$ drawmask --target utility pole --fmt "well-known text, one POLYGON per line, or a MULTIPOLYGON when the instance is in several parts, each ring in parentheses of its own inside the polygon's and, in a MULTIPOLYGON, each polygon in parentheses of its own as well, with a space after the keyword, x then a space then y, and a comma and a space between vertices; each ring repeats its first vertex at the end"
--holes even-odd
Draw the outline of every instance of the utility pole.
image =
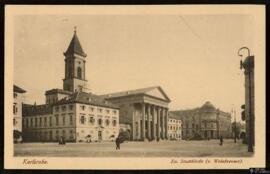
POLYGON ((245 91, 249 91, 247 92, 246 93, 245 107, 247 111, 248 108, 248 111, 244 113, 246 113, 246 119, 247 133, 248 139, 247 137, 248 145, 248 152, 253 152, 254 138, 254 93, 254 56, 252 56, 251 57, 249 48, 245 47, 243 47, 238 50, 238 55, 242 57, 243 55, 239 53, 241 50, 245 49, 248 51, 248 55, 244 61, 245 62, 240 61, 240 69, 244 68, 245 70, 245 91), (253 85, 253 89, 252 87, 253 85))
POLYGON ((233 110, 234 116, 234 143, 236 143, 236 127, 237 129, 236 125, 236 121, 235 110, 233 110))

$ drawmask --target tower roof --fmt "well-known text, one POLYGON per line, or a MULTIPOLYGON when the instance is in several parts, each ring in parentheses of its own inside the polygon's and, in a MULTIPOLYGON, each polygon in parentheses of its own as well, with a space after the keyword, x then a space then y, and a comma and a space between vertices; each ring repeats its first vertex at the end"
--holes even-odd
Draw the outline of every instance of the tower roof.
POLYGON ((80 55, 84 57, 86 57, 87 56, 85 52, 84 52, 80 43, 78 37, 76 33, 76 29, 75 29, 73 37, 68 47, 68 48, 64 54, 65 56, 68 55, 73 55, 75 53, 80 55))
POLYGON ((211 111, 209 110, 213 111, 211 110, 216 110, 216 109, 212 103, 208 101, 204 104, 203 105, 201 108, 201 109, 211 111))

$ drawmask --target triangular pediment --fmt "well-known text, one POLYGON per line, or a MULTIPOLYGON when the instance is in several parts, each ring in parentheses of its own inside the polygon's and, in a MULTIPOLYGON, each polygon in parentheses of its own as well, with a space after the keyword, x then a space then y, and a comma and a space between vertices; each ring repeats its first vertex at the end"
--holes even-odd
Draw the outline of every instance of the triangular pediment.
POLYGON ((153 96, 153 97, 161 99, 166 101, 170 101, 170 100, 163 90, 159 87, 155 87, 157 88, 153 88, 153 89, 146 92, 145 94, 150 95, 148 96, 153 96))

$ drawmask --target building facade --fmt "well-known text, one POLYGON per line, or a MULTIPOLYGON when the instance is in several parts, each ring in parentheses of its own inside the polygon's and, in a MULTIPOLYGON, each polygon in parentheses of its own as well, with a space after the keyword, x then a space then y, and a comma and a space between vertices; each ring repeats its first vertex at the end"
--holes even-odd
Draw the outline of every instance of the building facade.
POLYGON ((111 140, 111 138, 117 137, 119 132, 119 113, 118 108, 108 104, 104 103, 98 103, 95 101, 92 102, 88 99, 95 100, 90 94, 81 92, 77 92, 72 95, 69 99, 63 99, 51 106, 49 105, 28 105, 24 106, 23 130, 23 134, 25 138, 25 141, 40 141, 47 142, 58 141, 61 136, 67 141, 74 142, 83 142, 88 140, 95 141, 111 140))
POLYGON ((168 128, 168 136, 170 140, 178 140, 178 141, 182 139, 182 123, 181 119, 174 114, 173 113, 169 113, 168 128))
POLYGON ((196 136, 198 136, 205 139, 215 139, 221 137, 219 136, 223 136, 223 138, 230 138, 232 137, 231 126, 231 114, 217 109, 208 101, 202 107, 193 109, 185 110, 172 111, 172 113, 178 116, 182 121, 182 135, 183 139, 191 139, 195 137, 196 136))
POLYGON ((22 139, 21 135, 22 131, 22 106, 24 101, 24 97, 23 95, 26 91, 23 89, 15 85, 13 85, 13 100, 14 98, 13 107, 13 126, 14 134, 18 134, 13 138, 17 139, 13 141, 23 140, 22 139))
POLYGON ((50 141, 58 141, 62 137, 67 141, 74 142, 110 140, 117 137, 119 132, 119 108, 106 100, 92 93, 87 93, 87 82, 85 72, 86 55, 81 46, 76 31, 75 31, 72 39, 66 52, 64 52, 65 60, 65 77, 63 80, 63 89, 53 89, 45 91, 46 100, 46 104, 40 105, 31 105, 27 104, 23 105, 23 137, 25 137, 25 141, 41 141, 45 142, 50 141))
POLYGON ((120 108, 119 120, 120 124, 126 124, 130 125, 131 129, 130 136, 132 141, 139 141, 150 140, 148 141, 157 140, 168 139, 168 105, 170 102, 170 100, 160 86, 146 88, 127 91, 109 94, 103 95, 101 97, 112 103, 116 105, 120 108))

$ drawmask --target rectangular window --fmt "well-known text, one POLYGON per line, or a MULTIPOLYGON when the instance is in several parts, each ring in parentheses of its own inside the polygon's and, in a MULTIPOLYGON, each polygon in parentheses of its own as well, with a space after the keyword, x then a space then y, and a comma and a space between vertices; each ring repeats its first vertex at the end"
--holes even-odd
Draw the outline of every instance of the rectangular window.
POLYGON ((49 117, 49 121, 51 123, 49 123, 51 127, 52 125, 52 117, 49 117))
POLYGON ((115 110, 114 109, 113 114, 116 115, 117 111, 115 110))
POLYGON ((73 140, 73 130, 70 130, 69 134, 70 132, 70 140, 73 140))
POLYGON ((71 126, 73 124, 73 120, 72 115, 69 115, 69 118, 70 120, 69 121, 71 126))
POLYGON ((60 111, 59 110, 59 106, 56 106, 55 109, 56 112, 60 111))
POLYGON ((56 126, 60 125, 59 124, 59 120, 58 115, 55 115, 56 122, 56 126))
POLYGON ((38 118, 35 118, 35 126, 38 127, 38 118))
POLYGON ((73 105, 69 105, 69 110, 73 110, 73 105))
POLYGON ((64 126, 65 124, 65 115, 62 115, 63 123, 64 126))
POLYGON ((47 117, 44 117, 44 125, 46 128, 47 124, 47 117))
POLYGON ((17 98, 17 93, 14 93, 14 98, 17 98))
POLYGON ((103 110, 99 108, 98 110, 100 114, 102 111, 103 110))
POLYGON ((13 114, 17 114, 17 106, 15 102, 13 105, 13 114))
POLYGON ((108 115, 110 112, 111 111, 107 109, 106 111, 108 115))
POLYGON ((42 118, 40 116, 39 121, 39 125, 41 128, 42 124, 42 118))
POLYGON ((61 109, 62 107, 62 111, 66 111, 66 106, 62 106, 61 109))
POLYGON ((94 110, 94 108, 93 107, 89 107, 90 111, 93 112, 94 110))
POLYGON ((31 118, 30 121, 30 127, 34 126, 33 125, 33 118, 31 118))
POLYGON ((85 116, 81 115, 83 116, 80 116, 80 122, 81 124, 85 124, 85 116))
POLYGON ((16 126, 16 119, 14 117, 13 121, 13 125, 16 126))
POLYGON ((85 106, 83 105, 79 106, 81 107, 81 110, 85 110, 85 106))

